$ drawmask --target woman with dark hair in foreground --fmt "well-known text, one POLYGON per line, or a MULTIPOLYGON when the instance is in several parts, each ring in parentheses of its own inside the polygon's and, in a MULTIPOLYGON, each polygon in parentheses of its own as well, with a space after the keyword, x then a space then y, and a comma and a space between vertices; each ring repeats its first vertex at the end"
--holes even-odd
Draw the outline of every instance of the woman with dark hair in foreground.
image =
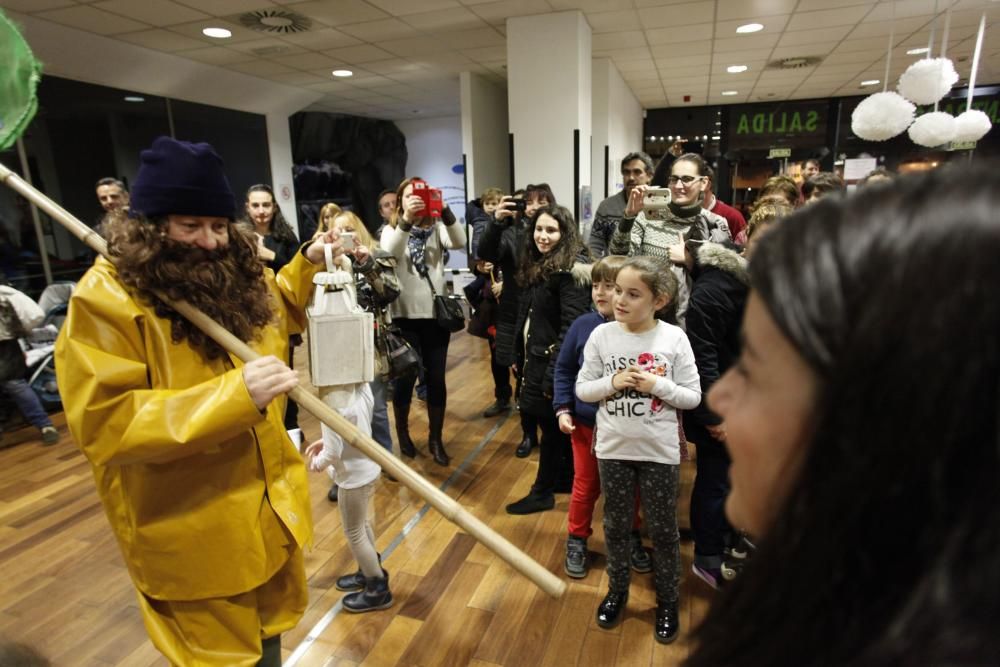
POLYGON ((971 665, 1000 663, 1000 568, 996 567, 1000 528, 1000 174, 989 166, 949 169, 868 188, 853 197, 825 199, 778 223, 760 244, 750 265, 752 290, 743 326, 744 347, 738 363, 712 388, 708 404, 722 418, 732 462, 727 514, 732 523, 759 538, 756 558, 715 603, 699 632, 688 665, 971 665))

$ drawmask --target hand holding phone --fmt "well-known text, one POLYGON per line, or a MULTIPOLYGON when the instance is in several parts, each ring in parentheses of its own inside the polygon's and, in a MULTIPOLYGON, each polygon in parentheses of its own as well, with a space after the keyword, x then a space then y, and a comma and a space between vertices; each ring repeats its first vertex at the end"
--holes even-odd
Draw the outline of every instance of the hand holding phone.
POLYGON ((354 232, 341 232, 339 236, 344 251, 350 251, 355 249, 356 245, 356 237, 354 232))

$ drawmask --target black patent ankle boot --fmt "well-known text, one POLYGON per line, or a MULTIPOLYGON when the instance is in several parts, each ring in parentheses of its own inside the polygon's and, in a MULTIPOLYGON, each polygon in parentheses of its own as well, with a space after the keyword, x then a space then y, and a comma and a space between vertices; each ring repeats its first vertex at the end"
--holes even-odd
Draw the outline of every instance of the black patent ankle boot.
POLYGON ((666 644, 670 643, 677 639, 680 627, 679 620, 678 608, 676 603, 670 604, 658 604, 656 608, 656 615, 654 627, 654 634, 655 638, 659 643, 666 644))
POLYGON ((627 604, 628 596, 628 592, 619 593, 610 590, 599 606, 596 618, 598 625, 603 628, 608 629, 615 627, 622 619, 627 604))

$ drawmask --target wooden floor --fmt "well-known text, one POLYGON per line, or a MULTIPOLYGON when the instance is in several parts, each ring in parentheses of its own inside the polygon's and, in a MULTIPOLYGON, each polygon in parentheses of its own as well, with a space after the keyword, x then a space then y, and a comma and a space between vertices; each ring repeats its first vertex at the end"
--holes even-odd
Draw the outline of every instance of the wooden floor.
MULTIPOLYGON (((690 573, 692 543, 682 539, 681 638, 669 647, 655 643, 652 633, 654 597, 650 575, 634 575, 626 620, 614 630, 600 630, 593 618, 606 587, 599 508, 590 544, 595 566, 586 579, 570 580, 566 595, 557 601, 548 597, 400 485, 384 479, 378 483, 375 503, 377 544, 390 574, 395 605, 387 610, 359 615, 341 612, 334 579, 356 569, 343 536, 337 506, 326 499, 329 480, 316 473, 312 490, 316 539, 306 558, 310 592, 310 608, 296 629, 283 635, 284 663, 302 666, 363 665, 507 665, 671 665, 680 663, 688 653, 687 633, 706 611, 712 591, 690 573)), ((0 637, 34 644, 57 665, 166 665, 146 637, 128 576, 96 495, 89 466, 66 434, 61 414, 54 419, 63 436, 58 445, 43 448, 32 428, 4 435, 0 467, 0 637)), ((512 456, 520 435, 517 414, 485 420, 480 413, 493 399, 485 342, 462 333, 453 337, 449 359, 449 404, 444 438, 454 463, 447 469, 434 464, 425 451, 426 418, 421 403, 414 403, 411 430, 423 456, 408 462, 493 528, 562 577, 568 495, 557 496, 556 510, 522 517, 508 516, 503 507, 527 493, 537 467, 537 451, 527 460, 512 456)), ((683 464, 679 525, 686 527, 693 463, 683 464)), ((319 426, 309 414, 299 420, 308 439, 318 438, 319 426)), ((298 355, 301 375, 305 378, 304 354, 298 355)))

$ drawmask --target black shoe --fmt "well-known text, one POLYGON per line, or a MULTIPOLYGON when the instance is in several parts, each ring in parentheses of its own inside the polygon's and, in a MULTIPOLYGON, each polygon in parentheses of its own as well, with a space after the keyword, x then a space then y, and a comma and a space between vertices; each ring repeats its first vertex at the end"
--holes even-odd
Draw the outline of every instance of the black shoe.
POLYGON ((654 628, 654 634, 655 638, 659 643, 668 644, 677 639, 680 628, 678 610, 676 604, 666 605, 657 604, 654 628))
POLYGON ((342 576, 337 579, 335 583, 336 590, 348 592, 362 591, 365 587, 365 578, 362 572, 359 570, 351 574, 342 576))
POLYGON ((628 597, 628 592, 617 593, 610 590, 598 608, 596 618, 598 625, 603 628, 608 629, 615 627, 620 621, 627 603, 628 597))
POLYGON ((531 438, 525 437, 518 446, 515 453, 517 458, 525 458, 529 456, 532 450, 537 444, 530 439, 531 438))
POLYGON ((388 586, 388 577, 365 578, 365 587, 363 591, 348 594, 342 599, 343 607, 348 612, 359 613, 389 608, 393 603, 393 598, 388 586))
POLYGON ((585 538, 570 535, 567 541, 566 556, 564 566, 564 570, 568 576, 579 579, 586 577, 589 569, 587 542, 585 538))
POLYGON ((484 418, 491 418, 497 416, 502 413, 510 410, 511 406, 509 399, 497 399, 493 404, 486 408, 483 414, 484 418))
POLYGON ((328 493, 328 500, 332 502, 338 502, 338 487, 336 483, 333 483, 328 493))
POLYGON ((630 563, 633 570, 638 573, 647 573, 652 571, 652 560, 650 554, 643 546, 641 537, 638 533, 632 532, 630 539, 630 563))
POLYGON ((555 502, 553 494, 549 493, 541 493, 537 494, 533 492, 527 496, 517 501, 506 506, 506 513, 514 515, 523 515, 545 511, 555 508, 555 502))
MULTIPOLYGON (((351 574, 342 576, 337 579, 335 583, 336 590, 347 592, 363 591, 366 586, 366 579, 361 569, 351 574)), ((388 580, 388 575, 387 571, 383 569, 383 576, 388 580)), ((381 556, 377 553, 380 566, 381 564, 381 556)))

